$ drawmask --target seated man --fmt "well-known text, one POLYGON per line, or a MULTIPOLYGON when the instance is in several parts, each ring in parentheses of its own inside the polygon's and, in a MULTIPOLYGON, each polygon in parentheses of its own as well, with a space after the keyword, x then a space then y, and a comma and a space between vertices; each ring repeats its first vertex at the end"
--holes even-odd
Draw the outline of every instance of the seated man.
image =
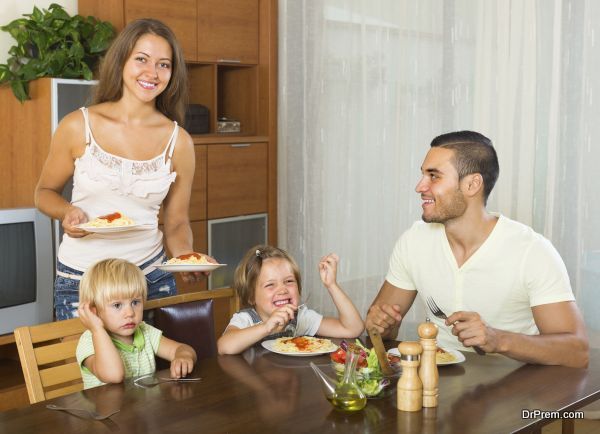
POLYGON ((523 362, 576 367, 587 367, 589 348, 584 324, 574 298, 564 263, 550 242, 527 226, 497 214, 488 212, 486 208, 487 199, 498 177, 499 167, 496 153, 490 140, 477 132, 462 131, 442 135, 435 138, 421 168, 422 177, 415 189, 422 199, 422 222, 417 222, 400 237, 391 256, 389 270, 384 283, 368 312, 366 323, 367 329, 376 328, 385 338, 396 338, 401 321, 411 306, 418 292, 424 301, 431 297, 448 318, 445 322, 428 313, 439 328, 438 342, 441 347, 463 349, 478 346, 486 352, 499 353, 523 362))

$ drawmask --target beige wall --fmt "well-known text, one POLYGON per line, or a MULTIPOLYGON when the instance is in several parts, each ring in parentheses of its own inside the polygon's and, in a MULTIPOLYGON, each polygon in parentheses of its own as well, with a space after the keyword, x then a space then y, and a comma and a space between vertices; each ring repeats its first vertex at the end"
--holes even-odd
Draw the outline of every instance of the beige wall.
MULTIPOLYGON (((25 13, 32 13, 34 5, 41 9, 47 8, 50 4, 55 3, 60 4, 71 15, 77 14, 77 0, 1 0, 0 5, 0 25, 5 25, 13 20, 21 17, 25 13)), ((5 63, 8 56, 8 51, 15 41, 7 32, 0 31, 0 63, 5 63)))

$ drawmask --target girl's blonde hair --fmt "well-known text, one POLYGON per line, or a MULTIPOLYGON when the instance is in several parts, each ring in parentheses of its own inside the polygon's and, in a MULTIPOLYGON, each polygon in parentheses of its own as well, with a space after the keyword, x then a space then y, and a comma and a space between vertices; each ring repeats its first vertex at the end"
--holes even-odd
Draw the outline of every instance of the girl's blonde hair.
POLYGON ((79 294, 80 302, 84 302, 101 309, 111 300, 123 298, 132 298, 141 297, 145 302, 147 295, 147 283, 144 275, 140 268, 128 261, 120 259, 107 259, 98 262, 91 266, 83 275, 80 284, 79 294))
POLYGON ((272 258, 278 258, 283 259, 289 262, 297 282, 298 291, 301 295, 301 277, 299 267, 293 258, 285 251, 276 247, 265 245, 258 245, 251 248, 242 259, 235 271, 233 287, 237 294, 242 308, 252 307, 255 297, 256 284, 261 271, 262 265, 264 260, 272 258))

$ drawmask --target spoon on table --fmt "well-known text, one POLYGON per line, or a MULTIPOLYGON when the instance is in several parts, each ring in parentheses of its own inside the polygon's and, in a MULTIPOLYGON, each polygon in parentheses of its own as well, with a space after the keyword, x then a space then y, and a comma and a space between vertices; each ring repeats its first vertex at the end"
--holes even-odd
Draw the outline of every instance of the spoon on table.
POLYGON ((202 377, 189 377, 177 378, 159 377, 157 378, 152 375, 147 375, 134 380, 134 385, 141 387, 150 388, 162 383, 173 382, 197 382, 202 381, 202 377))

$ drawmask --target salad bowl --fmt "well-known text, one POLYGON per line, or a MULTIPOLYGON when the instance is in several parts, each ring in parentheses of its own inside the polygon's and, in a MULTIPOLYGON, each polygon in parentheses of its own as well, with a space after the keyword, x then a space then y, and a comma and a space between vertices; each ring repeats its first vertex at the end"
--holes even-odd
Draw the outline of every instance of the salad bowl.
MULTIPOLYGON (((357 339, 356 344, 363 350, 356 369, 356 377, 358 385, 367 398, 380 398, 388 395, 387 390, 392 390, 388 386, 392 383, 396 382, 401 372, 400 358, 392 354, 387 353, 388 361, 394 372, 392 375, 385 376, 382 371, 374 348, 368 349, 357 339)), ((347 348, 347 341, 342 341, 338 350, 330 354, 331 365, 338 379, 342 377, 344 372, 347 348)))

